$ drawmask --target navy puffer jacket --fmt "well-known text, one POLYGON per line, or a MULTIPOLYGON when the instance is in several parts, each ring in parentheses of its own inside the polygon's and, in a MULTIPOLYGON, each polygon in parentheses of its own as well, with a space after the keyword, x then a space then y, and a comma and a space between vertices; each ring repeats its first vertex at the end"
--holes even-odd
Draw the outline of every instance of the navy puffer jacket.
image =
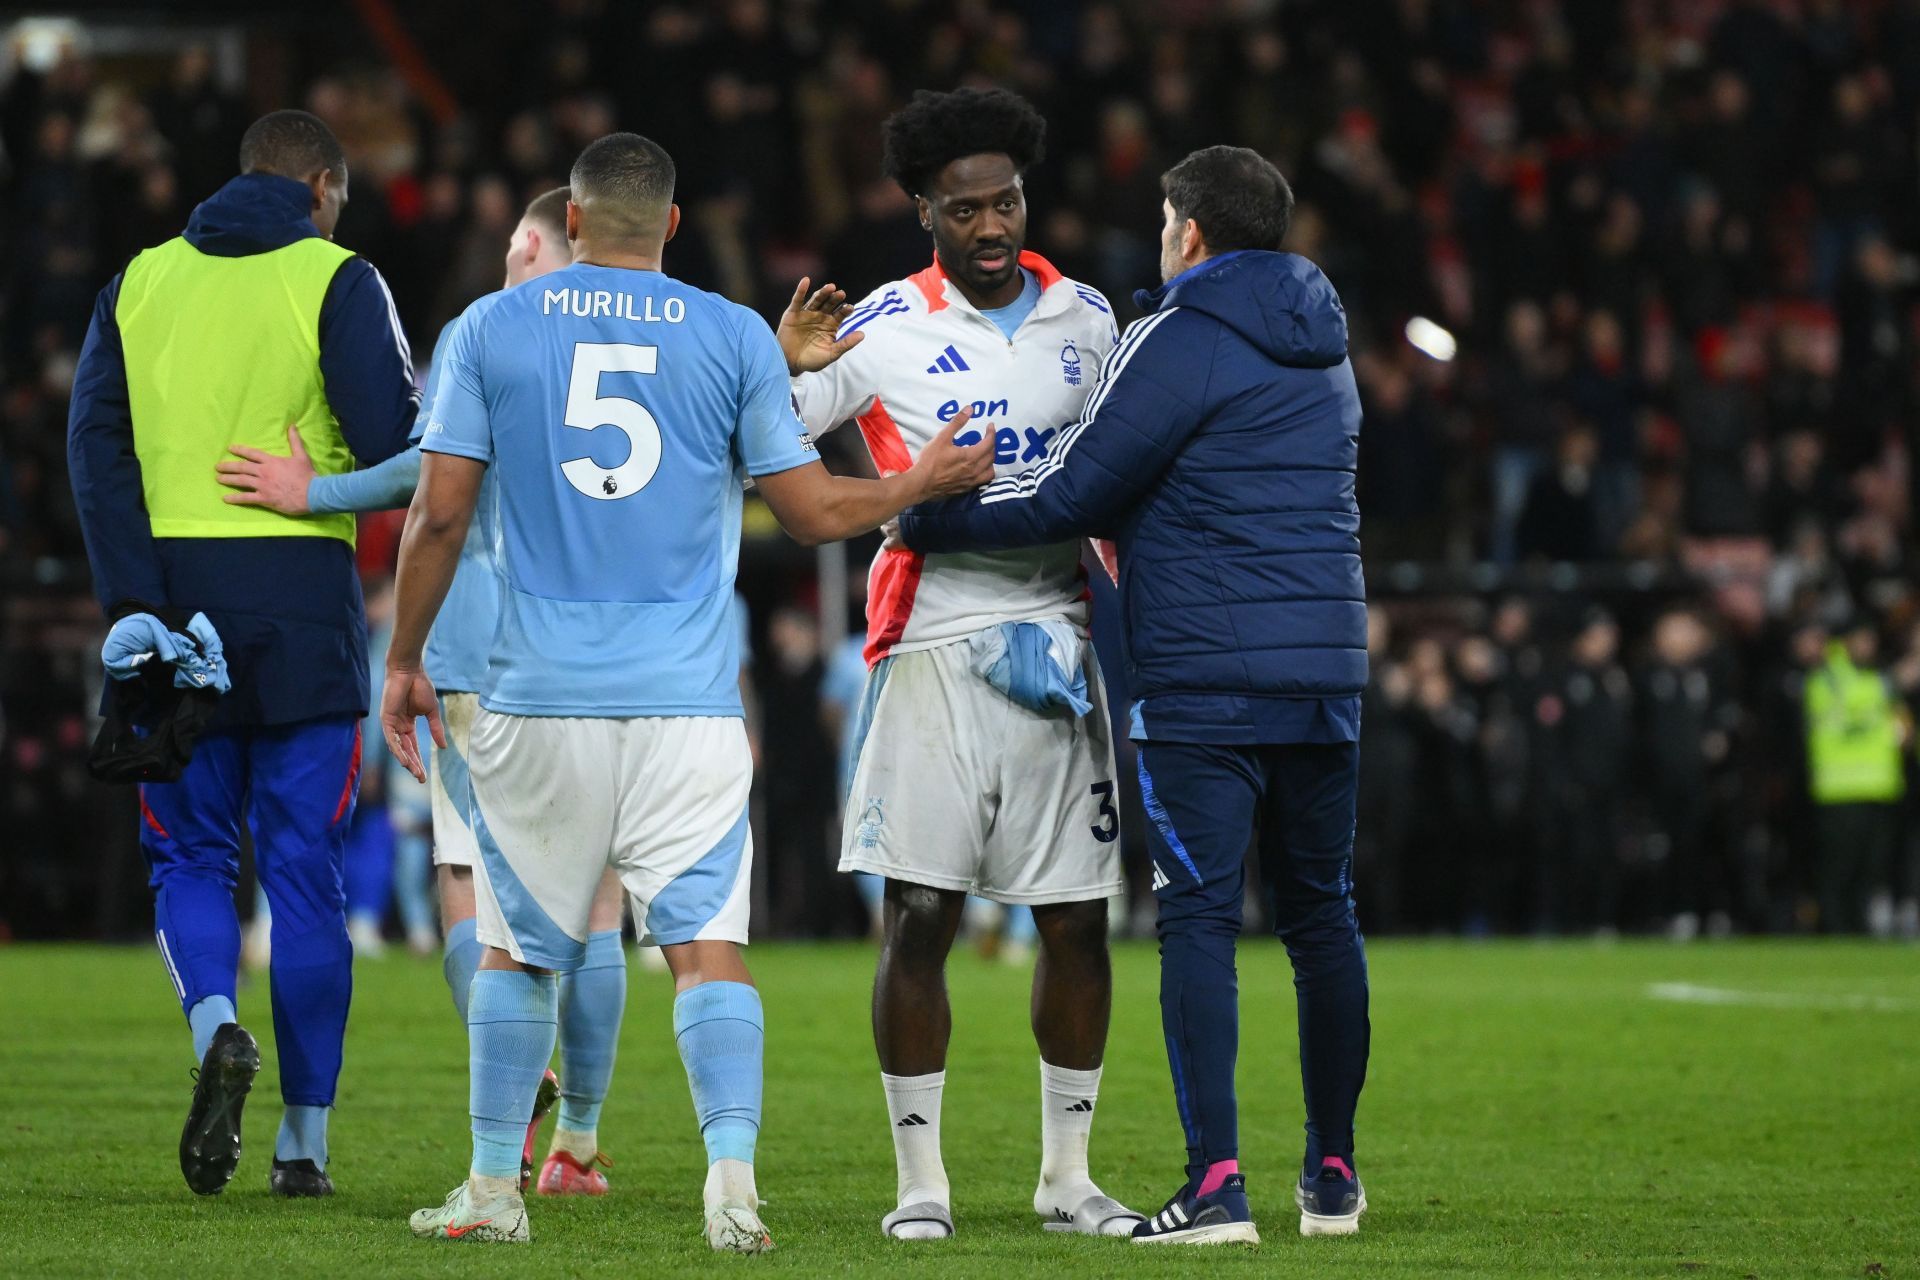
POLYGON ((1128 689, 1136 738, 1232 743, 1356 740, 1359 696, 1367 681, 1366 614, 1354 480, 1361 409, 1347 349, 1347 321, 1336 292, 1317 266, 1295 254, 1248 251, 1213 257, 1138 300, 1150 314, 1130 327, 1109 358, 1081 420, 1060 433, 1047 459, 1026 474, 1000 479, 967 498, 915 508, 902 517, 901 537, 917 552, 1009 547, 1085 534, 1118 541, 1128 689))

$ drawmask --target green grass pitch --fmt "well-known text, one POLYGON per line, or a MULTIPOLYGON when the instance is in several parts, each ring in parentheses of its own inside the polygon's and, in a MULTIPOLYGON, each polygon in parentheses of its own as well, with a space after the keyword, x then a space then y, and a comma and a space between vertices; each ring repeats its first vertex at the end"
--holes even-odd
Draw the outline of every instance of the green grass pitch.
MULTIPOLYGON (((405 1215, 440 1198, 465 1172, 466 1047, 435 962, 396 958, 360 965, 331 1154, 340 1194, 329 1202, 276 1203, 265 1190, 278 1093, 264 989, 242 990, 242 1018, 261 1040, 267 1063, 247 1111, 247 1156, 224 1196, 199 1200, 180 1182, 174 1150, 190 1089, 187 1034, 152 948, 1 948, 0 1273, 21 1276, 648 1276, 705 1272, 1025 1277, 1251 1273, 1321 1277, 1920 1277, 1920 951, 1903 947, 1795 942, 1708 945, 1383 942, 1372 947, 1374 1058, 1360 1116, 1359 1161, 1373 1204, 1358 1239, 1300 1239, 1288 1189, 1301 1149, 1293 1005, 1284 952, 1262 940, 1242 945, 1241 1149, 1265 1243, 1259 1249, 1161 1250, 1042 1232, 1028 1205, 1038 1160, 1037 1076, 1022 973, 958 953, 952 971, 956 1029, 945 1107, 945 1146, 960 1234, 941 1244, 890 1244, 877 1231, 895 1177, 866 1019, 872 955, 862 947, 763 946, 750 953, 768 1006, 767 1100, 758 1171, 777 1251, 766 1259, 714 1258, 697 1235, 703 1159, 671 1034, 668 979, 634 969, 617 1073, 600 1130, 615 1161, 613 1194, 598 1202, 533 1203, 531 1247, 447 1245, 412 1240, 405 1215), (1685 984, 1680 1000, 1655 998, 1655 984, 1685 984)), ((1118 949, 1113 1031, 1093 1145, 1094 1171, 1107 1191, 1150 1213, 1174 1187, 1182 1154, 1161 1052, 1152 947, 1118 949)))

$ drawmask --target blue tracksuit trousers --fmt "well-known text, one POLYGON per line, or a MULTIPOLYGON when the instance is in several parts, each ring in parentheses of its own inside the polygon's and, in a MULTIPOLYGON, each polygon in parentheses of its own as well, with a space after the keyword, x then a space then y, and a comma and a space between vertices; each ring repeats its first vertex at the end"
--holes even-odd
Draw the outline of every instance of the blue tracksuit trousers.
POLYGON ((334 1099, 351 990, 351 952, 346 930, 343 882, 344 841, 357 793, 360 752, 359 720, 342 717, 217 732, 202 738, 179 781, 141 787, 141 841, 155 895, 156 937, 171 979, 185 1011, 210 995, 235 998, 240 935, 234 900, 243 816, 251 828, 259 878, 272 912, 271 993, 283 1099, 289 1105, 330 1106, 334 1099))
MULTIPOLYGON (((1209 1164, 1239 1158, 1235 1074, 1239 1035, 1235 943, 1241 930, 1246 856, 1256 849, 1276 931, 1287 947, 1294 973, 1307 1139, 1306 1168, 1318 1171, 1322 1156, 1341 1156, 1352 1164, 1354 1114, 1365 1075, 1370 1037, 1366 959, 1351 896, 1351 864, 1359 760, 1357 743, 1236 746, 1149 741, 1139 744, 1139 773, 1148 814, 1162 960, 1162 1016, 1176 1100, 1188 1148, 1188 1174, 1196 1184, 1209 1164)), ((1262 1014, 1271 992, 1253 993, 1262 1014)), ((1265 1086, 1270 1065, 1259 1065, 1265 1086)))

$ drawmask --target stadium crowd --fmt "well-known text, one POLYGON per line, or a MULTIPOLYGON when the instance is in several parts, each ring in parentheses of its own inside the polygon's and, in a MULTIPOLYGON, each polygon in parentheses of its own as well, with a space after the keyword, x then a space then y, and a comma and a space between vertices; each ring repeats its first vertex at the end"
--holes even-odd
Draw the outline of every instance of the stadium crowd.
MULTIPOLYGON (((43 69, 14 65, 0 97, 6 283, 0 325, 1 822, 0 929, 102 933, 137 924, 139 871, 130 828, 83 771, 98 631, 65 472, 66 387, 96 291, 136 250, 168 238, 231 171, 239 132, 258 107, 303 104, 331 123, 349 149, 353 190, 337 238, 380 266, 418 356, 443 322, 499 282, 501 249, 526 197, 559 183, 581 143, 618 126, 648 132, 681 158, 684 225, 668 269, 773 315, 802 273, 864 292, 926 256, 906 199, 880 172, 879 122, 915 88, 998 82, 1031 97, 1050 120, 1049 155, 1029 178, 1033 247, 1131 312, 1130 292, 1154 280, 1160 172, 1191 148, 1222 140, 1257 147, 1291 178, 1301 203, 1288 247, 1321 263, 1345 298, 1366 412, 1360 485, 1376 619, 1359 837, 1362 920, 1372 930, 1506 931, 1871 929, 1914 933, 1920 815, 1909 815, 1910 730, 1891 699, 1880 711, 1893 770, 1861 798, 1822 798, 1804 691, 1829 674, 1884 671, 1902 700, 1920 689, 1920 600, 1912 581, 1917 287, 1920 283, 1920 3, 1787 0, 1291 3, 789 2, 524 4, 407 5, 418 64, 339 17, 253 33, 280 69, 237 95, 198 47, 149 78, 72 54, 43 69)), ((833 822, 834 656, 806 629, 811 567, 751 541, 746 574, 764 719, 764 825, 810 832, 833 822)), ((775 841, 770 874, 807 887, 777 923, 807 933, 856 920, 812 836, 775 841)), ((391 568, 391 528, 368 522, 361 561, 372 578, 391 568)))

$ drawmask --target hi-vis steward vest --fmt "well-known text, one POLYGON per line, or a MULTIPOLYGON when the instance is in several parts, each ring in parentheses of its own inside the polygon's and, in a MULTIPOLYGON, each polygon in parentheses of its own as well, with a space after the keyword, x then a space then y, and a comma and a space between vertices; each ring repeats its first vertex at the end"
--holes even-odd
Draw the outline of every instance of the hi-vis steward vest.
POLYGON ((1807 675, 1804 698, 1808 735, 1808 758, 1812 799, 1821 804, 1898 802, 1905 790, 1898 707, 1882 674, 1857 668, 1837 641, 1829 646, 1826 661, 1807 675))
POLYGON ((306 238, 269 252, 239 257, 208 256, 180 237, 137 255, 125 270, 115 312, 123 349, 135 443, 153 535, 162 538, 317 536, 354 541, 353 515, 288 517, 262 507, 227 504, 214 467, 235 443, 284 454, 287 424, 294 423, 319 475, 342 474, 355 463, 326 398, 319 362, 319 316, 330 281, 351 252, 321 237, 306 238))

